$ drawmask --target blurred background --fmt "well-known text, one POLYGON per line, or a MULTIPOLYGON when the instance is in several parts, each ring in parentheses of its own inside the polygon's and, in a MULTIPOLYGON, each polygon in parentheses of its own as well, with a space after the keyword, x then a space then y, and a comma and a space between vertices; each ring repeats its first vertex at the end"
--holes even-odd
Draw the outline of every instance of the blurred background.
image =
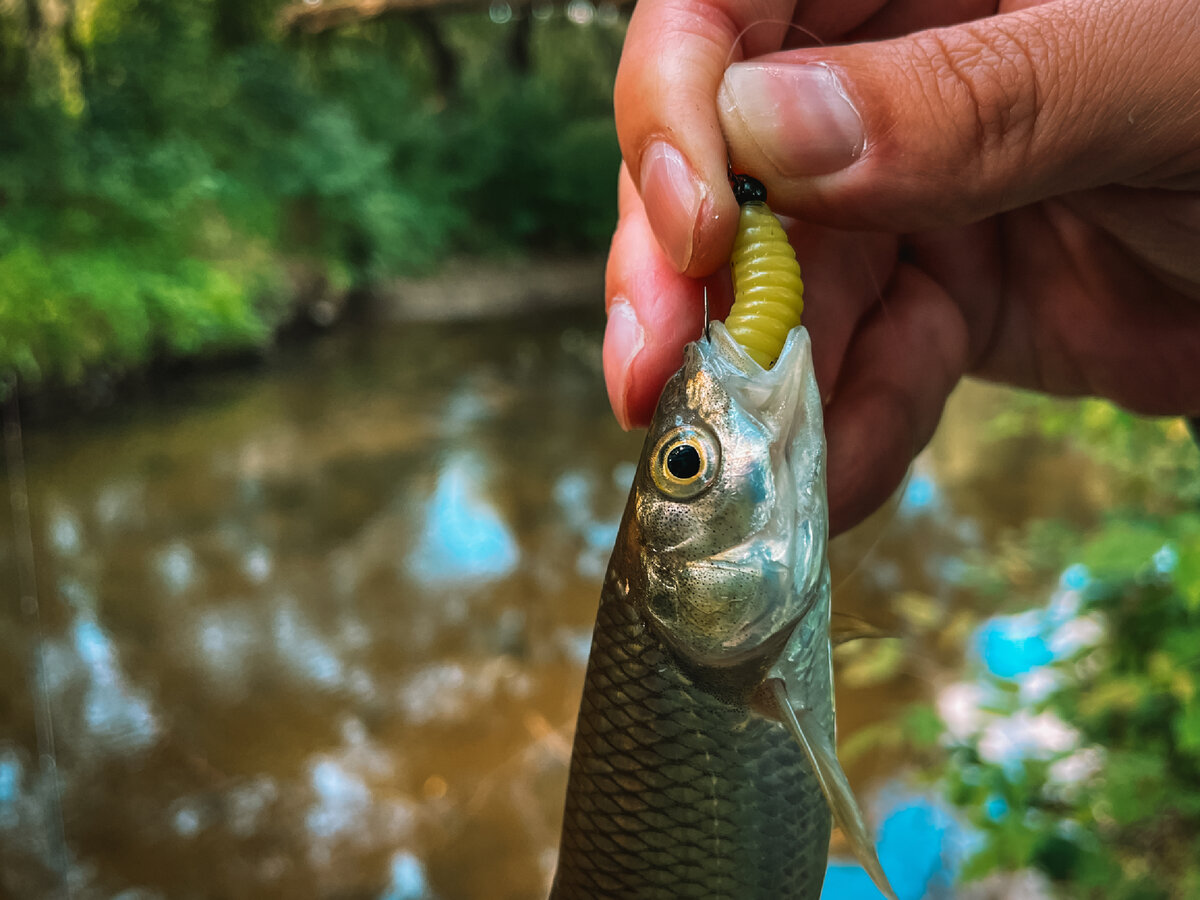
MULTIPOLYGON (((641 443, 612 422, 600 375, 603 252, 615 218, 616 149, 610 95, 629 4, 406 0, 0 0, 0 360, 5 425, 0 530, 0 898, 322 898, 392 900, 543 897, 553 870, 570 745, 598 591, 641 443)), ((879 835, 881 857, 901 898, 1200 898, 1200 463, 1184 421, 1134 419, 1102 402, 1058 402, 969 382, 953 396, 938 434, 890 505, 832 547, 836 609, 862 617, 882 635, 837 649, 840 751, 879 835)), ((826 898, 878 898, 835 834, 826 898)))

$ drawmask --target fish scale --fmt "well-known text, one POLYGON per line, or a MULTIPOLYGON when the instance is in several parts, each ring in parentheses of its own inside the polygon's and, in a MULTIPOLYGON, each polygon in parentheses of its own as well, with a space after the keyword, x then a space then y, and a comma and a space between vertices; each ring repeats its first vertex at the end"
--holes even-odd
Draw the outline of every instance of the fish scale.
POLYGON ((551 900, 594 898, 726 898, 803 900, 819 896, 831 827, 831 814, 809 763, 783 726, 737 706, 732 706, 695 687, 622 594, 618 553, 605 580, 594 633, 571 765, 559 863, 551 900))

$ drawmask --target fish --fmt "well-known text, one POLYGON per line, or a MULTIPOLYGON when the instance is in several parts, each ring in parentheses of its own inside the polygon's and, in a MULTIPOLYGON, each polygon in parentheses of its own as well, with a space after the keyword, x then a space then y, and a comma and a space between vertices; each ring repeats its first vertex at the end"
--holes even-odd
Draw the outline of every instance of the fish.
POLYGON ((682 368, 667 382, 651 421, 602 588, 570 763, 558 861, 550 900, 696 898, 815 900, 820 897, 834 820, 885 897, 895 900, 835 750, 825 439, 809 335, 803 324, 791 329, 773 367, 764 370, 719 321, 685 348, 682 368))

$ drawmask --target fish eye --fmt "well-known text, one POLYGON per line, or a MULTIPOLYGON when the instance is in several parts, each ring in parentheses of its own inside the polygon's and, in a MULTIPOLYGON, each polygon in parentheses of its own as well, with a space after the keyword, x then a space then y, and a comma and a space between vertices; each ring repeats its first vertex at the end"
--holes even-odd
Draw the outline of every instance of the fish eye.
POLYGON ((685 443, 676 445, 669 450, 665 464, 667 473, 677 480, 686 481, 696 477, 699 473, 703 462, 699 452, 694 445, 685 443))
POLYGON ((707 430, 684 424, 670 430, 659 439, 651 458, 651 474, 656 487, 664 494, 673 499, 688 499, 696 496, 708 488, 716 478, 720 457, 716 440, 707 430))

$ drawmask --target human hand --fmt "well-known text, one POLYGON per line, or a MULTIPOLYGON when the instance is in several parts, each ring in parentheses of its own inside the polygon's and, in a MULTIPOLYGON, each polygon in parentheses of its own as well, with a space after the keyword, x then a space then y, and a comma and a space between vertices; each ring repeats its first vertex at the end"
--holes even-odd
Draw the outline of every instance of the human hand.
POLYGON ((1200 39, 1200 17, 1192 0, 1063 0, 1045 3, 968 0, 847 0, 839 5, 781 0, 640 0, 630 24, 615 93, 617 128, 626 165, 621 174, 620 217, 608 263, 605 374, 614 410, 625 428, 646 423, 663 384, 680 363, 682 346, 700 332, 702 286, 720 298, 738 210, 726 182, 727 151, 736 169, 764 181, 773 210, 798 219, 788 230, 805 274, 807 324, 826 410, 831 527, 836 533, 857 522, 886 498, 935 428, 946 398, 964 372, 1056 394, 1103 396, 1141 414, 1200 414, 1200 39), (794 48, 802 35, 789 22, 841 46, 794 48))

